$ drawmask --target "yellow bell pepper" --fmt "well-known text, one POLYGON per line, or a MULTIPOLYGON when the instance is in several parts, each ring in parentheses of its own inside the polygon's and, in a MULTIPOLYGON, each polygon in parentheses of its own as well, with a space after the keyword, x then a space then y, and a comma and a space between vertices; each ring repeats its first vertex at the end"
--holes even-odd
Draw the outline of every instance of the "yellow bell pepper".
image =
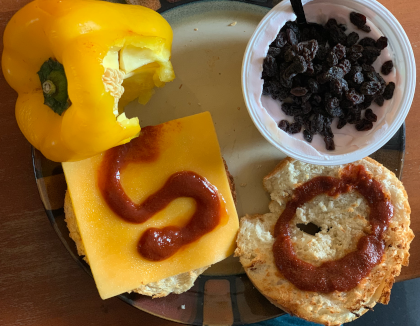
POLYGON ((17 12, 8 24, 4 34, 4 49, 2 57, 2 67, 6 80, 18 93, 16 116, 18 124, 25 137, 50 160, 62 162, 78 160, 93 156, 110 148, 127 142, 139 134, 140 126, 137 118, 128 119, 121 111, 122 106, 139 97, 139 102, 145 104, 152 94, 155 86, 160 87, 175 77, 170 60, 172 37, 171 27, 159 14, 145 7, 117 4, 92 0, 35 0, 17 12))

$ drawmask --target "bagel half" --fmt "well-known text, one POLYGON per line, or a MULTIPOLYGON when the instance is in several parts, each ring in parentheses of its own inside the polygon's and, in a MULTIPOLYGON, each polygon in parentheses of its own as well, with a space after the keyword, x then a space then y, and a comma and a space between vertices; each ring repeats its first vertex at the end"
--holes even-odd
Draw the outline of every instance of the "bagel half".
MULTIPOLYGON (((172 293, 179 294, 188 291, 193 286, 195 281, 204 271, 211 266, 206 266, 180 274, 176 275, 154 282, 139 286, 139 287, 130 291, 155 298, 164 297, 172 293)), ((75 242, 77 249, 78 255, 83 257, 84 260, 89 264, 81 236, 79 230, 70 195, 66 192, 64 205, 65 217, 70 238, 75 242)), ((225 169, 229 184, 233 199, 236 205, 236 191, 233 177, 230 173, 226 161, 223 159, 225 169)))
MULTIPOLYGON (((278 164, 274 171, 264 178, 263 183, 266 190, 270 193, 272 201, 269 206, 270 213, 262 215, 246 216, 241 219, 235 254, 240 260, 248 276, 258 290, 272 303, 289 313, 313 322, 333 326, 352 321, 374 307, 377 302, 384 304, 389 302, 390 292, 396 276, 400 275, 401 265, 408 266, 409 248, 414 235, 410 227, 410 207, 407 200, 407 195, 402 184, 391 171, 372 159, 366 158, 352 164, 361 165, 382 185, 384 191, 389 197, 394 207, 394 213, 384 237, 386 248, 381 262, 354 288, 345 292, 320 293, 300 290, 283 276, 276 266, 272 250, 275 239, 273 235, 275 224, 296 187, 317 176, 325 176, 340 177, 340 171, 346 166, 320 166, 304 163, 287 157, 278 164)), ((292 243, 298 258, 316 266, 328 261, 340 259, 348 253, 356 249, 358 240, 369 231, 369 221, 365 219, 369 213, 369 208, 364 197, 354 190, 336 198, 325 195, 320 195, 298 208, 290 226, 292 243), (296 224, 314 223, 321 229, 314 235, 303 232, 296 224)))

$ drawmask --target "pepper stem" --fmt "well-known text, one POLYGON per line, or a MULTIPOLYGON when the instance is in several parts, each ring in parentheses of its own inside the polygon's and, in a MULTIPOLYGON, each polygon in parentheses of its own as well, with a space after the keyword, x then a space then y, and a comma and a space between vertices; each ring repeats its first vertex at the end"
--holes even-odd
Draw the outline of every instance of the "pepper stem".
POLYGON ((42 84, 42 88, 45 95, 51 95, 55 93, 56 92, 56 88, 54 84, 51 80, 47 80, 42 84))
POLYGON ((38 73, 42 87, 44 98, 44 104, 48 106, 55 112, 60 115, 71 105, 68 94, 67 84, 67 80, 64 69, 63 65, 54 59, 51 58, 43 63, 38 73))

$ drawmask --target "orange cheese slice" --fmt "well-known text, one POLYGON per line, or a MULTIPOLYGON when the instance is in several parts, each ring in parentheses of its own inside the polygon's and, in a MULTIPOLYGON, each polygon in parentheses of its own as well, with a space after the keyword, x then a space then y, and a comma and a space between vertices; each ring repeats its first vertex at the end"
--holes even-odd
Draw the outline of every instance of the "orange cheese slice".
POLYGON ((218 191, 225 203, 228 219, 224 219, 214 230, 192 243, 181 248, 176 254, 162 261, 154 262, 145 259, 137 252, 137 244, 143 232, 150 227, 162 227, 171 225, 184 226, 195 211, 195 201, 190 198, 179 198, 174 200, 164 209, 142 224, 132 224, 125 221, 114 213, 104 200, 98 187, 98 176, 104 153, 100 154, 92 158, 77 162, 67 162, 62 164, 80 233, 95 281, 101 297, 105 299, 136 288, 141 285, 156 281, 218 262, 232 254, 235 246, 235 239, 238 228, 238 219, 231 193, 212 120, 209 112, 199 114, 162 124, 160 139, 160 155, 156 161, 148 162, 131 163, 121 171, 121 183, 128 196, 136 203, 140 203, 161 188, 172 174, 181 171, 192 171, 206 178, 218 191))

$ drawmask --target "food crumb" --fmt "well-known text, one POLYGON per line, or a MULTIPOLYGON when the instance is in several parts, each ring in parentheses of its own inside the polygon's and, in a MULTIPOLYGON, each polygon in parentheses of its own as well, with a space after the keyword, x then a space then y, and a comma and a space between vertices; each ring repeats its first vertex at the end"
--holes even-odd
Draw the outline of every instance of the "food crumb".
POLYGON ((194 31, 198 31, 198 28, 194 28, 194 31))
POLYGON ((259 165, 258 164, 257 169, 260 169, 262 166, 263 165, 259 165))
POLYGON ((238 23, 235 21, 231 23, 227 26, 234 26, 238 23))
POLYGON ((201 103, 198 103, 199 106, 201 106, 201 103))
POLYGON ((179 89, 181 89, 183 85, 184 84, 180 84, 179 89))
POLYGON ((159 0, 127 0, 127 3, 134 5, 138 5, 143 6, 156 11, 161 8, 161 4, 159 0))
POLYGON ((247 186, 247 183, 243 183, 239 186, 243 187, 247 186))
POLYGON ((185 305, 181 305, 181 309, 185 310, 185 305))
POLYGON ((240 107, 237 107, 237 110, 240 110, 240 107))

